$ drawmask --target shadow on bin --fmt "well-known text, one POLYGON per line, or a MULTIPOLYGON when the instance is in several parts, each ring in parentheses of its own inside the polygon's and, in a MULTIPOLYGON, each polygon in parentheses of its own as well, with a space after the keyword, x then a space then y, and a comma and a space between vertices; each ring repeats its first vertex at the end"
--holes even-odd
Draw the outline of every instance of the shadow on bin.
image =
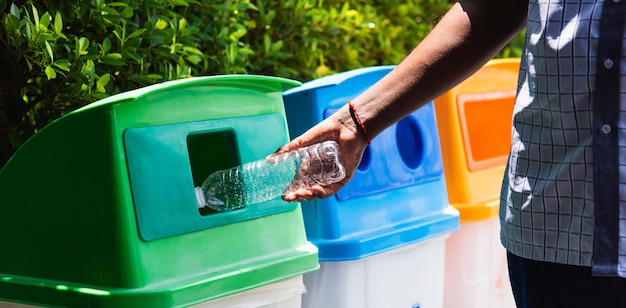
POLYGON ((439 129, 447 187, 450 204, 459 210, 461 223, 460 230, 451 235, 447 242, 446 252, 445 307, 450 308, 462 307, 497 308, 515 307, 509 280, 506 259, 506 251, 500 243, 500 228, 498 215, 501 186, 510 146, 512 113, 515 99, 519 66, 519 59, 493 59, 477 72, 452 89, 435 99, 435 106, 439 129))
MULTIPOLYGON (((365 308, 396 307, 441 307, 443 300, 443 278, 445 238, 459 226, 458 212, 448 204, 433 104, 430 103, 383 131, 366 150, 362 162, 352 180, 334 196, 302 203, 307 238, 319 248, 320 270, 303 276, 307 292, 303 297, 303 307, 365 308)), ((331 114, 392 70, 393 65, 353 70, 317 79, 285 92, 284 98, 289 130, 292 137, 299 135, 331 114)))
POLYGON ((299 308, 304 289, 302 274, 318 269, 317 248, 306 240, 300 205, 276 199, 235 211, 220 213, 197 208, 194 190, 211 172, 264 157, 289 140, 282 96, 285 90, 301 84, 295 81, 273 77, 244 75, 225 75, 172 81, 112 96, 68 114, 45 127, 24 144, 0 171, 0 294, 0 300, 47 306, 100 307, 175 307, 211 303, 211 307, 226 307, 233 304, 247 304, 252 307, 291 303, 299 308))

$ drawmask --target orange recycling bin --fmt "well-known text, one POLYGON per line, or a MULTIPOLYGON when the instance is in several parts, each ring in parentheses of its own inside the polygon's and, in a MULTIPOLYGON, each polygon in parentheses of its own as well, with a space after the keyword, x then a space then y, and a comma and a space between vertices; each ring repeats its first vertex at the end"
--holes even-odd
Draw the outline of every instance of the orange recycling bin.
POLYGON ((493 59, 478 71, 457 86, 434 100, 441 144, 444 170, 449 201, 460 213, 460 229, 449 237, 446 244, 444 306, 448 308, 455 307, 515 307, 509 281, 506 260, 506 252, 499 240, 499 196, 503 177, 511 142, 511 122, 516 93, 520 60, 516 58, 493 59))

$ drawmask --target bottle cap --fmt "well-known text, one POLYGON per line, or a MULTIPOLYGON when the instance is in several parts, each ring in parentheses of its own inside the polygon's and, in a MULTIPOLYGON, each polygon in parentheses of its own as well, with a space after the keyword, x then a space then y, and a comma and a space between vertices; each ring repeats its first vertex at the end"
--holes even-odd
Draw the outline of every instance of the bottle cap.
POLYGON ((198 208, 204 208, 206 205, 206 203, 204 195, 201 187, 195 187, 195 191, 197 203, 198 208))

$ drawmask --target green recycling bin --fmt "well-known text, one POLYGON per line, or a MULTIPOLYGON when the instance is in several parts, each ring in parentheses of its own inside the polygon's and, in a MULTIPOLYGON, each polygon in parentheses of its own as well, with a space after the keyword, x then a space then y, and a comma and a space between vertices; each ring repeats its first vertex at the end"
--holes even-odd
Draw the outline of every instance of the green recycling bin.
MULTIPOLYGON (((282 95, 282 91, 301 85, 296 81, 276 77, 249 75, 223 75, 170 81, 112 96, 65 115, 44 128, 25 143, 0 171, 0 301, 44 306, 85 307, 183 307, 215 302, 228 297, 230 303, 245 302, 245 298, 236 299, 237 295, 293 280, 319 268, 317 248, 306 240, 300 205, 275 199, 230 212, 215 212, 207 208, 198 209, 194 189, 213 171, 261 159, 289 140, 282 95)), ((304 289, 288 282, 285 290, 260 298, 256 293, 255 302, 268 304, 268 298, 300 297, 304 289)))

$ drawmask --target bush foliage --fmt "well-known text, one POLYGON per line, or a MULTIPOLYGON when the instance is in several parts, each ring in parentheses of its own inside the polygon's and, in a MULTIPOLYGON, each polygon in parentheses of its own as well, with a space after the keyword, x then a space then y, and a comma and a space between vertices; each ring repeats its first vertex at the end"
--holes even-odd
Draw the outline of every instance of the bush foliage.
MULTIPOLYGON (((66 113, 107 96, 162 81, 195 76, 225 74, 261 74, 306 81, 334 73, 361 67, 399 63, 417 42, 421 40, 448 8, 451 2, 438 0, 378 0, 374 1, 354 0, 325 1, 321 0, 230 0, 224 1, 202 0, 87 0, 83 1, 55 0, 8 1, 0 0, 0 59, 3 69, 0 78, 0 167, 23 142, 47 124, 66 113)), ((518 38, 502 51, 501 56, 518 56, 522 47, 518 38)))

